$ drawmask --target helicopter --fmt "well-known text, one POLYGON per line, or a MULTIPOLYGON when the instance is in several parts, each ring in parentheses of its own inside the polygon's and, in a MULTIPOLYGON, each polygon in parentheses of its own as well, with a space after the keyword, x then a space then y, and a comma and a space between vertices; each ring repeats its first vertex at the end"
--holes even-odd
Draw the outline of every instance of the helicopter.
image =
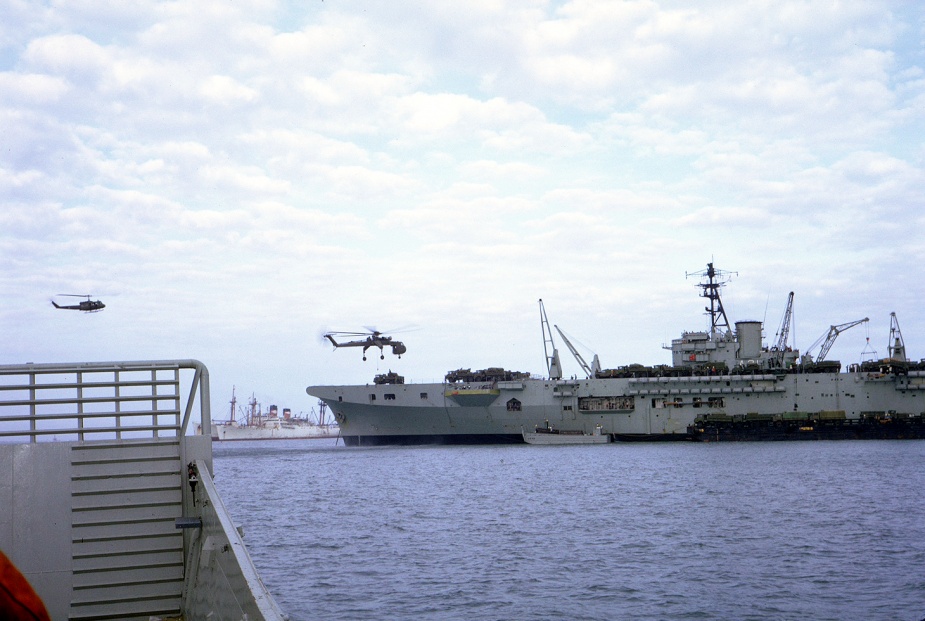
POLYGON ((391 336, 387 336, 376 330, 369 330, 369 332, 328 332, 322 335, 334 345, 335 349, 342 347, 362 347, 363 355, 363 360, 366 361, 366 350, 372 347, 377 347, 381 350, 380 359, 384 359, 383 347, 391 347, 393 354, 400 358, 402 354, 406 352, 407 348, 402 342, 394 340, 391 336), (362 340, 357 340, 345 342, 337 342, 333 336, 367 336, 362 340))
POLYGON ((82 301, 75 305, 59 305, 53 300, 50 301, 56 309, 76 310, 86 312, 97 312, 105 308, 105 304, 99 300, 90 300, 90 295, 58 294, 65 297, 85 297, 86 301, 82 301))

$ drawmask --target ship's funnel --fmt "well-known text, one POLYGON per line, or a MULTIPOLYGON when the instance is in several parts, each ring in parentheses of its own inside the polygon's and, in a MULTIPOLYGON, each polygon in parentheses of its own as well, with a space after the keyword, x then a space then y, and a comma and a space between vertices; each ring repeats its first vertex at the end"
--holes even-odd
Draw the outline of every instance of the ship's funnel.
POLYGON ((735 323, 736 329, 736 337, 739 347, 737 357, 738 360, 758 359, 761 349, 761 341, 762 323, 758 321, 741 321, 735 323))

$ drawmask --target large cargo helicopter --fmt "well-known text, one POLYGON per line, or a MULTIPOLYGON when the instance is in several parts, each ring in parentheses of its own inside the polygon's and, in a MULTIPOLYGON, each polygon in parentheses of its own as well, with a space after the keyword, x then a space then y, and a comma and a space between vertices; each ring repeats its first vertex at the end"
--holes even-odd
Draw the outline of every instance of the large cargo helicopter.
POLYGON ((391 347, 393 354, 400 358, 407 350, 406 346, 400 341, 394 340, 392 336, 387 336, 376 330, 369 329, 369 332, 327 332, 323 336, 333 344, 335 349, 343 347, 362 347, 363 356, 363 360, 366 361, 366 351, 371 347, 378 347, 380 350, 380 359, 384 359, 384 347, 391 347), (334 336, 359 337, 365 336, 365 339, 342 342, 337 342, 334 336))

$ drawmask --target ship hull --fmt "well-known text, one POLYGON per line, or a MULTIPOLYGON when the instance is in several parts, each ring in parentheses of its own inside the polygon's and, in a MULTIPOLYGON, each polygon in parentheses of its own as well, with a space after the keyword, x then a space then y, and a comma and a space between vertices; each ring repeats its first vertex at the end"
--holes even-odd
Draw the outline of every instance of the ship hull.
POLYGON ((703 419, 738 420, 753 419, 858 420, 894 417, 916 417, 925 412, 925 370, 903 374, 866 373, 766 373, 668 377, 595 378, 583 380, 556 380, 534 379, 477 386, 462 386, 446 383, 350 386, 312 386, 306 392, 324 401, 337 418, 342 437, 348 446, 423 444, 466 444, 523 443, 522 430, 544 425, 590 434, 598 426, 617 441, 703 439, 689 433, 689 428, 703 419))
POLYGON ((334 438, 338 436, 338 430, 335 425, 289 424, 253 426, 222 424, 213 423, 211 427, 211 436, 214 441, 274 440, 279 439, 309 439, 334 438))
POLYGON ((406 446, 441 445, 482 445, 523 443, 523 436, 512 434, 412 434, 366 435, 359 434, 355 435, 342 435, 341 438, 347 447, 393 446, 397 445, 406 446))

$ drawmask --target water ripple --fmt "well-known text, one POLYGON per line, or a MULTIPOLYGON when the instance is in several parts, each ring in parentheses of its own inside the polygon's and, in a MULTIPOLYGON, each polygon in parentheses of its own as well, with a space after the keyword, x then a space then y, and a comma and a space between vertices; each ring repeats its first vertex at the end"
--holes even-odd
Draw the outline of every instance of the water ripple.
POLYGON ((775 619, 922 619, 925 615, 925 442, 907 441, 669 445, 648 444, 589 447, 436 447, 348 449, 313 440, 215 445, 216 483, 236 522, 245 526, 247 546, 266 584, 293 620, 422 619, 775 619))

